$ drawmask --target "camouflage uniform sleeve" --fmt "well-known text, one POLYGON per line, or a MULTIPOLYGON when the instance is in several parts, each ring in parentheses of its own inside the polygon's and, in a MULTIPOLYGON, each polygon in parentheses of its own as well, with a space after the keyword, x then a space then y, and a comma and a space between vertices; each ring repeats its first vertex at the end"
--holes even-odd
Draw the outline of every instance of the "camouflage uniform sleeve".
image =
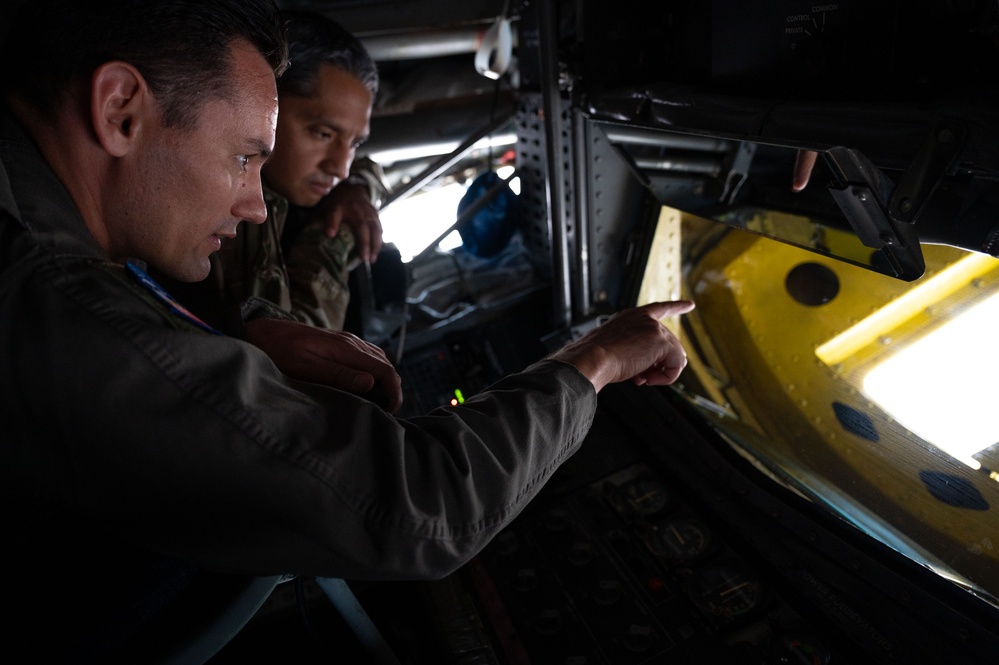
POLYGON ((349 301, 349 272, 358 261, 352 255, 354 237, 349 227, 343 225, 334 238, 327 237, 323 222, 314 222, 305 227, 288 249, 286 260, 291 302, 291 314, 297 320, 319 327, 335 330, 342 330, 349 301))
MULTIPOLYGON (((360 262, 353 253, 355 242, 353 233, 347 225, 342 224, 336 237, 330 238, 326 235, 323 223, 317 221, 309 224, 286 246, 285 260, 290 298, 290 312, 295 319, 315 326, 342 331, 350 299, 349 286, 349 272, 360 262)), ((367 158, 356 160, 346 182, 366 185, 372 205, 378 208, 388 193, 383 171, 377 163, 367 158)))
POLYGON ((267 218, 263 224, 244 222, 237 227, 236 238, 223 240, 221 249, 211 257, 212 269, 208 280, 221 295, 221 301, 230 305, 237 305, 251 298, 263 299, 284 310, 290 310, 289 291, 280 241, 288 213, 288 202, 265 187, 264 194, 267 210, 267 218))
POLYGON ((378 163, 366 157, 356 160, 353 164, 346 182, 351 182, 365 185, 368 189, 370 199, 375 208, 380 208, 390 193, 383 169, 378 163))

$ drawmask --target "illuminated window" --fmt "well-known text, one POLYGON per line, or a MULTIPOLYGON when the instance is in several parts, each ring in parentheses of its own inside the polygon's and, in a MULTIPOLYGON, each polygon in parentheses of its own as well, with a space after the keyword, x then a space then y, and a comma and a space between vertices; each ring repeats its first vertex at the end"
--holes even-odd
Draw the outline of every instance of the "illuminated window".
POLYGON ((999 374, 999 355, 991 351, 999 325, 999 294, 990 297, 900 351, 868 372, 863 383, 863 391, 901 424, 917 435, 973 468, 981 467, 972 456, 999 441, 999 419, 996 414, 996 378, 999 374))
MULTIPOLYGON (((392 243, 399 249, 403 263, 407 263, 431 244, 455 222, 459 203, 467 188, 467 184, 452 183, 422 192, 396 202, 380 213, 384 241, 392 243)), ((443 252, 462 246, 462 241, 458 231, 452 231, 437 245, 443 252)), ((502 178, 507 178, 513 170, 513 165, 497 168, 497 174, 502 178)), ((519 195, 519 179, 515 178, 510 183, 511 190, 519 195)))
MULTIPOLYGON (((419 193, 394 203, 381 212, 380 217, 383 228, 383 240, 394 244, 400 252, 403 262, 409 262, 417 255, 426 248, 455 222, 458 204, 467 189, 467 185, 454 183, 419 193)), ((439 246, 443 251, 461 246, 462 242, 458 232, 454 231, 443 239, 439 246)))

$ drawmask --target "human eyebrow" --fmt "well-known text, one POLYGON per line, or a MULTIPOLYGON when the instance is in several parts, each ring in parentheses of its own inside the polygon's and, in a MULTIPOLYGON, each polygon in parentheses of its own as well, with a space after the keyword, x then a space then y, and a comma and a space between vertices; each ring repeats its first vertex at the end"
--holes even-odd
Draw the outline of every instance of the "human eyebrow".
POLYGON ((343 133, 344 130, 342 126, 330 120, 322 118, 316 118, 311 125, 311 130, 314 131, 317 129, 327 131, 331 133, 339 134, 343 133))
POLYGON ((263 139, 251 139, 247 142, 248 152, 260 157, 265 162, 269 159, 272 153, 271 144, 263 139))
POLYGON ((337 131, 344 131, 343 123, 338 122, 333 118, 325 116, 317 115, 312 117, 314 124, 321 125, 337 131))
MULTIPOLYGON (((350 130, 342 123, 327 117, 317 117, 314 121, 314 126, 318 126, 326 128, 338 134, 350 134, 350 130)), ((363 136, 359 136, 354 140, 354 144, 358 145, 368 140, 369 134, 365 133, 363 136)))

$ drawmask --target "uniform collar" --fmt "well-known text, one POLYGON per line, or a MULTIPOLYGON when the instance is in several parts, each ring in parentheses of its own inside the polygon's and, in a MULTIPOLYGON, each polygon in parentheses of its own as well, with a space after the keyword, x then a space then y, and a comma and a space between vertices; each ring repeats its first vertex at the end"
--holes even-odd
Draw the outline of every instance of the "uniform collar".
POLYGON ((0 208, 20 224, 38 244, 47 246, 63 254, 107 260, 107 255, 90 233, 76 205, 68 191, 51 168, 23 126, 5 106, 0 111, 0 165, 4 171, 0 175, 0 208))

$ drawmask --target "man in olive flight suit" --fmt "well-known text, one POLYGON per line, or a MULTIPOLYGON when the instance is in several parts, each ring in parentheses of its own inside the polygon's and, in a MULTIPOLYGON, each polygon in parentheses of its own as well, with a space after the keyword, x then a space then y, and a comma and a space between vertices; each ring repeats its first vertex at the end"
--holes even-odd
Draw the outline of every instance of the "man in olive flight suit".
POLYGON ((529 503, 556 469, 578 449, 593 419, 599 390, 612 381, 671 384, 685 365, 684 349, 659 319, 688 311, 692 303, 660 303, 626 311, 539 362, 458 405, 403 421, 359 395, 377 383, 398 407, 400 379, 380 349, 347 334, 274 318, 248 318, 242 339, 218 334, 194 317, 146 275, 144 264, 182 281, 205 279, 211 256, 242 222, 261 224, 267 219, 259 172, 274 144, 278 107, 275 77, 287 60, 280 14, 269 0, 34 0, 23 4, 3 48, 4 107, 0 112, 0 380, 0 517, 7 612, 0 632, 6 652, 38 663, 104 663, 125 660, 123 650, 188 592, 212 579, 287 574, 358 579, 419 579, 446 576, 474 556, 529 503))

